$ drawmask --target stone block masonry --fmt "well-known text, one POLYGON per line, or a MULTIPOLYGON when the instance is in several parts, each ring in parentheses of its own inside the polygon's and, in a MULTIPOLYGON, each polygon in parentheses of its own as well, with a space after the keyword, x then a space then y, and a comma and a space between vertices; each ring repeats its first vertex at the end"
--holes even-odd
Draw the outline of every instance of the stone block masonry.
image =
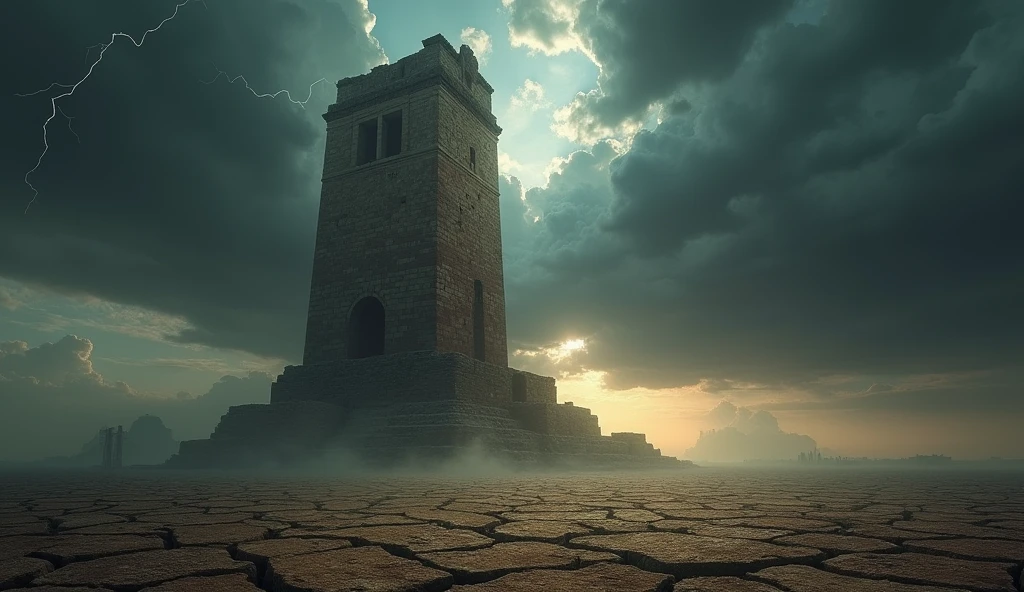
POLYGON ((273 403, 297 401, 319 401, 350 409, 379 407, 412 402, 455 400, 505 407, 518 400, 538 404, 554 404, 556 400, 555 379, 478 361, 461 354, 422 351, 287 367, 272 386, 270 399, 273 403))
POLYGON ((258 404, 232 406, 224 416, 209 439, 182 441, 179 446, 179 452, 166 463, 172 468, 245 467, 258 466, 269 461, 280 463, 296 462, 308 457, 311 451, 321 449, 333 441, 345 419, 339 407, 316 401, 292 401, 270 405, 258 404))
POLYGON ((601 433, 597 416, 593 415, 588 409, 565 404, 561 405, 545 403, 522 402, 524 403, 513 403, 510 407, 511 414, 524 428, 538 433, 569 436, 583 436, 600 437, 601 433))
POLYGON ((618 432, 610 434, 610 438, 616 441, 625 442, 628 446, 628 451, 630 455, 660 456, 660 450, 653 447, 654 446, 646 441, 646 435, 642 433, 624 432, 618 432))
POLYGON ((378 67, 367 74, 338 82, 338 100, 324 117, 328 124, 323 180, 303 362, 309 364, 362 356, 364 352, 353 344, 366 329, 358 303, 372 298, 383 310, 382 321, 366 331, 380 331, 381 354, 429 350, 460 353, 500 366, 508 366, 498 193, 497 140, 500 129, 490 111, 491 88, 479 74, 475 58, 467 46, 458 52, 441 36, 424 40, 424 49, 393 64, 378 67))

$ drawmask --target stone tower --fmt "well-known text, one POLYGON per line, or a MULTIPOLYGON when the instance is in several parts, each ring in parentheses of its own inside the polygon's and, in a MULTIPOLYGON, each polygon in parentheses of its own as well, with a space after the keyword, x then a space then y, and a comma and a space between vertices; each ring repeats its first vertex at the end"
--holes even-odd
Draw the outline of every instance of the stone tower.
POLYGON ((458 52, 440 35, 424 40, 422 51, 338 83, 338 98, 325 115, 328 131, 303 365, 287 366, 271 387, 270 403, 230 407, 209 439, 182 441, 170 467, 290 465, 340 449, 374 466, 417 459, 442 459, 483 449, 511 462, 651 466, 681 466, 634 432, 603 436, 596 415, 571 403, 557 404, 556 379, 508 367, 498 196, 497 141, 500 130, 491 111, 491 88, 480 75, 472 51, 463 45, 458 52))
POLYGON ((472 50, 464 44, 458 52, 440 35, 423 41, 423 49, 392 64, 379 66, 367 74, 338 81, 337 102, 326 112, 327 134, 322 189, 303 363, 307 364, 418 351, 454 352, 499 366, 508 366, 498 193, 497 139, 501 131, 491 111, 492 88, 481 76, 472 50))

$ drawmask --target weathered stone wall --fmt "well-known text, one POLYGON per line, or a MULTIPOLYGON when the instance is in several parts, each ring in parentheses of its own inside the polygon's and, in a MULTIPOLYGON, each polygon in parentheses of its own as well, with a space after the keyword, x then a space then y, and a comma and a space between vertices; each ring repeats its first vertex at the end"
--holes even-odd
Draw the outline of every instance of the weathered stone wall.
POLYGON ((433 239, 436 227, 436 205, 428 186, 437 179, 435 157, 413 155, 399 162, 385 163, 341 179, 325 180, 322 194, 308 315, 304 364, 347 358, 348 354, 348 324, 352 307, 363 297, 374 296, 385 308, 385 353, 435 349, 436 345, 436 243, 433 239))
POLYGON ((587 409, 566 404, 561 405, 545 403, 513 403, 509 408, 512 415, 526 429, 544 434, 563 436, 600 436, 601 432, 598 422, 598 418, 587 409))
POLYGON ((482 282, 483 304, 484 360, 493 364, 508 366, 500 220, 497 181, 497 138, 473 119, 460 102, 443 90, 440 94, 439 139, 440 143, 438 225, 438 347, 441 351, 454 351, 473 356, 475 335, 473 317, 475 281, 482 282), (470 150, 475 152, 475 170, 471 167, 470 150))
POLYGON ((550 433, 577 436, 600 436, 601 432, 597 416, 592 414, 589 409, 564 404, 550 407, 549 425, 550 433))
MULTIPOLYGON (((307 364, 348 358, 349 320, 352 308, 362 297, 375 296, 385 308, 384 354, 425 350, 451 351, 475 356, 474 321, 475 280, 483 282, 483 359, 495 365, 508 366, 497 183, 497 125, 490 111, 491 88, 475 69, 472 52, 457 52, 440 36, 424 41, 424 49, 391 65, 378 66, 371 73, 338 82, 338 101, 324 117, 329 124, 303 362, 307 364), (402 153, 357 166, 358 124, 398 111, 402 113, 402 153), (475 167, 470 164, 470 147, 475 153, 475 167)), ((378 125, 377 147, 383 147, 383 126, 378 125)))
POLYGON ((178 453, 167 462, 170 467, 195 468, 227 466, 234 467, 253 467, 268 464, 288 464, 310 458, 336 438, 344 419, 341 409, 333 405, 312 401, 292 401, 276 404, 251 404, 230 407, 209 439, 181 441, 178 453))
POLYGON ((626 432, 610 433, 610 437, 614 440, 627 443, 629 447, 629 454, 636 455, 660 456, 660 450, 654 448, 653 444, 647 443, 645 434, 641 433, 626 432))
POLYGON ((456 391, 459 399, 502 406, 511 401, 512 375, 510 369, 506 367, 482 362, 460 354, 456 368, 456 391))
POLYGON ((348 360, 342 360, 297 366, 288 366, 271 386, 271 403, 286 401, 309 400, 322 401, 340 405, 346 408, 376 407, 411 401, 439 400, 456 397, 455 377, 457 363, 453 356, 430 351, 422 351, 348 360))
POLYGON ((513 403, 512 378, 517 373, 525 378, 525 400, 554 404, 556 396, 553 378, 539 376, 472 359, 462 354, 431 351, 421 351, 296 366, 288 366, 271 386, 271 403, 291 401, 322 401, 352 409, 377 407, 419 401, 459 400, 505 407, 513 403))
MULTIPOLYGON (((423 41, 423 49, 415 53, 400 59, 394 63, 376 66, 369 73, 340 80, 337 84, 337 104, 343 106, 383 89, 440 75, 463 82, 463 61, 460 54, 443 36, 437 35, 423 41)), ((471 101, 482 110, 490 114, 493 89, 477 70, 472 77, 472 84, 466 84, 467 94, 471 101)))
POLYGON ((553 404, 557 404, 557 393, 556 380, 552 377, 548 377, 514 369, 513 376, 518 375, 525 384, 525 398, 518 402, 544 403, 553 404))
POLYGON ((296 434, 312 444, 319 444, 334 436, 343 421, 342 409, 333 405, 314 401, 289 401, 275 404, 253 404, 232 406, 222 418, 211 436, 212 440, 229 439, 254 440, 265 440, 278 433, 296 434))

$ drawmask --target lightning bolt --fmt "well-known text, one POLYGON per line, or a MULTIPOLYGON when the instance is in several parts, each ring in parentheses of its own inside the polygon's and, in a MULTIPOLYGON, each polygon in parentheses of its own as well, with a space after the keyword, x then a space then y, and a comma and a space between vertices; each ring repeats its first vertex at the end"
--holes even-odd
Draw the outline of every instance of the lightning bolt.
MULTIPOLYGON (((149 34, 157 31, 177 16, 181 8, 193 2, 199 2, 206 6, 205 0, 183 0, 176 5, 172 14, 163 20, 155 27, 144 32, 138 40, 130 34, 122 32, 112 33, 109 42, 101 43, 87 48, 85 60, 87 64, 89 56, 94 48, 99 48, 98 58, 92 62, 84 76, 73 84, 52 83, 45 88, 29 93, 16 93, 16 96, 25 97, 46 93, 55 88, 65 89, 60 93, 51 97, 51 113, 42 126, 44 147, 37 160, 36 165, 25 174, 24 181, 33 192, 33 196, 27 205, 24 212, 26 215, 40 193, 38 189, 31 183, 30 178, 40 167, 49 149, 48 138, 48 126, 56 117, 58 112, 68 120, 69 128, 71 120, 58 106, 58 101, 71 96, 92 74, 96 67, 103 59, 107 51, 118 39, 123 38, 131 42, 137 48, 142 46, 149 34)), ((77 139, 77 134, 72 130, 77 139)))
POLYGON ((217 67, 216 63, 210 62, 217 73, 215 77, 209 81, 200 80, 200 82, 207 85, 212 84, 222 77, 226 79, 230 85, 240 80, 244 83, 246 89, 250 91, 256 98, 267 98, 274 99, 281 95, 285 95, 290 102, 304 109, 306 104, 312 97, 314 87, 318 84, 326 82, 326 78, 322 77, 309 85, 309 91, 305 100, 298 100, 294 99, 289 91, 284 89, 271 93, 260 93, 253 89, 243 75, 237 75, 233 77, 217 67))
MULTIPOLYGON (((69 97, 90 77, 97 66, 103 59, 107 50, 120 38, 125 38, 138 48, 142 46, 149 34, 158 31, 168 22, 176 18, 181 9, 192 2, 200 2, 207 8, 206 0, 181 0, 175 7, 173 13, 153 28, 146 31, 137 39, 128 33, 120 32, 112 33, 109 41, 86 47, 85 64, 89 64, 89 58, 94 49, 99 49, 98 56, 89 66, 85 75, 73 84, 66 84, 54 82, 45 88, 29 93, 15 93, 20 97, 27 97, 46 93, 56 88, 63 90, 50 98, 52 112, 42 125, 44 147, 35 164, 24 176, 24 182, 34 193, 23 213, 27 214, 39 195, 38 189, 31 183, 30 178, 40 167, 49 149, 48 136, 49 124, 56 118, 58 113, 67 120, 68 128, 80 143, 80 138, 71 125, 72 117, 68 116, 58 104, 60 100, 69 97)), ((223 76, 231 85, 240 80, 255 97, 273 99, 283 95, 292 103, 304 109, 306 104, 312 97, 314 86, 327 81, 323 77, 310 84, 307 98, 297 101, 288 90, 280 90, 273 93, 261 93, 256 91, 242 75, 231 76, 213 64, 214 69, 218 72, 211 81, 199 81, 205 84, 212 84, 223 76)))
POLYGON ((58 106, 58 110, 63 117, 67 120, 68 128, 75 137, 77 142, 80 144, 81 140, 77 133, 72 127, 71 123, 74 117, 69 116, 58 106))

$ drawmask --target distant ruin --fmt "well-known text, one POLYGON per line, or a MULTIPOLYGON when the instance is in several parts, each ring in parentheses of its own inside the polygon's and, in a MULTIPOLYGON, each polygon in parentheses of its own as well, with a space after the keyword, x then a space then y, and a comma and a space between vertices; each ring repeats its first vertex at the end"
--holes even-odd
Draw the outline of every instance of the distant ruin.
POLYGON ((303 364, 286 368, 271 388, 271 404, 232 406, 208 440, 183 441, 170 466, 234 466, 268 459, 287 464, 339 447, 375 463, 414 458, 448 458, 476 446, 508 461, 578 465, 679 467, 687 464, 661 454, 639 433, 601 435, 597 417, 584 408, 557 403, 555 379, 508 368, 498 184, 497 122, 491 111, 492 88, 479 73, 477 60, 468 45, 456 50, 440 34, 423 41, 423 50, 363 75, 338 81, 337 102, 328 108, 326 149, 303 364))
POLYGON ((124 433, 123 426, 118 425, 116 432, 111 426, 103 430, 103 453, 101 466, 106 469, 122 468, 124 433))
POLYGON ((159 417, 147 414, 137 417, 126 431, 122 426, 102 428, 91 438, 83 444, 77 453, 65 456, 52 456, 29 463, 38 467, 93 468, 115 469, 125 467, 144 465, 160 465, 179 450, 179 442, 174 440, 171 430, 167 428, 159 417))

